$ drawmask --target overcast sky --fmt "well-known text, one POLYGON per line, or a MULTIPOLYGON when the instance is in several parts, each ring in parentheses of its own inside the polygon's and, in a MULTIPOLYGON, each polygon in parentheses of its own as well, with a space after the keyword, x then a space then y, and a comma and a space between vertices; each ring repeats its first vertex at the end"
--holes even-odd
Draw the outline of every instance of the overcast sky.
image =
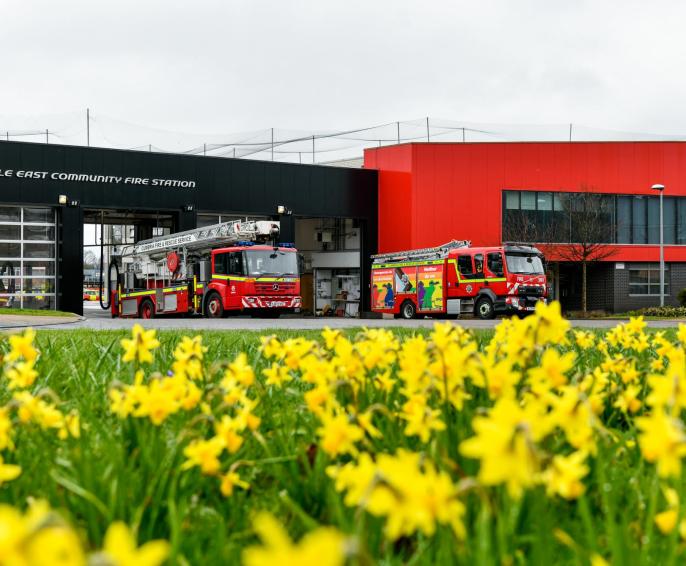
MULTIPOLYGON (((517 124, 575 123, 626 131, 686 134, 686 81, 684 77, 686 58, 686 2, 621 0, 617 2, 533 0, 471 2, 384 0, 307 1, 287 0, 121 0, 111 1, 2 0, 0 118, 12 127, 40 127, 49 114, 79 113, 88 106, 96 115, 179 132, 235 133, 273 127, 298 130, 335 130, 427 116, 458 121, 517 124)), ((126 143, 124 130, 111 133, 113 143, 126 143)))

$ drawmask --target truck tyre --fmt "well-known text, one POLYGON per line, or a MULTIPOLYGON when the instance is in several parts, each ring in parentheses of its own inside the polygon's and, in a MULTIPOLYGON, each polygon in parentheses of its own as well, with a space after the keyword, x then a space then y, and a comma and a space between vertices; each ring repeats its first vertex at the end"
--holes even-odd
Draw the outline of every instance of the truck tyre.
POLYGON ((400 316, 404 319, 411 319, 415 318, 416 312, 416 308, 414 303, 409 300, 405 300, 402 304, 400 308, 400 316))
POLYGON ((151 299, 147 299, 142 300, 139 306, 139 318, 144 319, 151 319, 155 317, 155 309, 154 304, 151 299))
POLYGON ((475 307, 475 313, 480 319, 487 320, 493 319, 495 316, 495 312, 494 308, 493 303, 490 298, 486 297, 482 297, 477 300, 475 307))
POLYGON ((220 295, 215 291, 211 291, 208 295, 205 302, 205 306, 204 313, 207 318, 222 318, 224 315, 224 309, 220 295))

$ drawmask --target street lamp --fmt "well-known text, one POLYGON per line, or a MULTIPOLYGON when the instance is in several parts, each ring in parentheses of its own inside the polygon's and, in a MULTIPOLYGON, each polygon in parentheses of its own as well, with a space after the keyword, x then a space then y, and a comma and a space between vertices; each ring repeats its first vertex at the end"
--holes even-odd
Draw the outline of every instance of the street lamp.
POLYGON ((659 191, 659 197, 660 235, 660 307, 664 306, 664 248, 663 215, 663 194, 665 187, 661 184, 655 184, 650 188, 653 190, 659 191))

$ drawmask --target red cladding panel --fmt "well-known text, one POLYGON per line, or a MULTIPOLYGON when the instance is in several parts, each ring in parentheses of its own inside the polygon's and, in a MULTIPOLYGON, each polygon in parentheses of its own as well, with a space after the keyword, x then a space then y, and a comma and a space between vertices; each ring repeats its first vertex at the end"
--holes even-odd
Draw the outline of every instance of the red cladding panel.
POLYGON ((379 191, 378 204, 380 212, 379 217, 379 252, 412 248, 412 209, 411 202, 414 195, 412 188, 413 179, 412 174, 412 163, 413 145, 400 145, 384 148, 385 151, 365 150, 364 167, 379 170, 379 191))
MULTIPOLYGON (((501 243, 502 190, 521 190, 578 191, 587 188, 595 192, 626 194, 656 194, 650 188, 655 182, 666 185, 666 195, 686 196, 686 142, 560 142, 556 143, 428 143, 410 144, 365 150, 365 167, 379 169, 379 248, 381 252, 437 245, 453 239, 471 239, 474 245, 497 245, 501 243)), ((656 246, 616 246, 616 253, 607 261, 656 261, 656 246)), ((686 261, 686 247, 672 246, 666 252, 667 261, 686 261)))

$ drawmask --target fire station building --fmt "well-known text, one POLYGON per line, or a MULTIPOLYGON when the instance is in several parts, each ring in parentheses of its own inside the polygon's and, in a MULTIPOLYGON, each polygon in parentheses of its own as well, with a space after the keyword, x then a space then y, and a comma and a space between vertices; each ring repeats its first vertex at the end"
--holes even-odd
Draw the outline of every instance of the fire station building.
POLYGON ((621 142, 517 143, 416 143, 365 150, 364 167, 379 170, 379 247, 381 251, 425 247, 455 239, 468 239, 478 246, 498 245, 504 241, 525 241, 539 244, 549 260, 548 274, 552 293, 569 311, 580 308, 581 277, 579 264, 562 253, 566 244, 580 242, 585 213, 574 204, 590 193, 602 214, 591 215, 603 230, 590 230, 602 239, 597 261, 588 267, 588 308, 617 312, 659 304, 659 194, 650 188, 655 184, 664 184, 665 304, 678 305, 677 293, 686 286, 686 142, 621 142))
POLYGON ((301 288, 304 309, 314 312, 335 303, 334 298, 344 291, 348 301, 341 306, 350 317, 368 308, 368 296, 360 291, 362 282, 370 278, 368 257, 377 250, 377 173, 371 170, 143 152, 15 142, 0 142, 0 307, 46 308, 83 313, 84 283, 94 269, 84 268, 84 249, 99 257, 101 244, 106 262, 109 248, 157 236, 239 218, 280 220, 282 242, 295 243, 302 255, 301 288))
POLYGON ((659 197, 650 187, 658 183, 666 186, 663 194, 666 304, 677 304, 676 294, 686 285, 686 142, 475 143, 411 143, 365 150, 363 168, 289 164, 236 159, 0 141, 0 307, 43 308, 83 312, 83 282, 97 280, 97 267, 84 260, 84 249, 108 257, 106 248, 240 217, 281 220, 281 241, 294 243, 301 254, 303 309, 317 315, 344 296, 343 313, 350 316, 369 310, 370 256, 374 253, 439 245, 453 239, 467 239, 479 247, 510 241, 539 243, 548 258, 551 290, 567 309, 579 309, 581 281, 579 266, 559 251, 579 240, 583 215, 575 204, 582 195, 592 194, 602 214, 602 258, 588 266, 588 308, 618 312, 659 303, 659 197))

